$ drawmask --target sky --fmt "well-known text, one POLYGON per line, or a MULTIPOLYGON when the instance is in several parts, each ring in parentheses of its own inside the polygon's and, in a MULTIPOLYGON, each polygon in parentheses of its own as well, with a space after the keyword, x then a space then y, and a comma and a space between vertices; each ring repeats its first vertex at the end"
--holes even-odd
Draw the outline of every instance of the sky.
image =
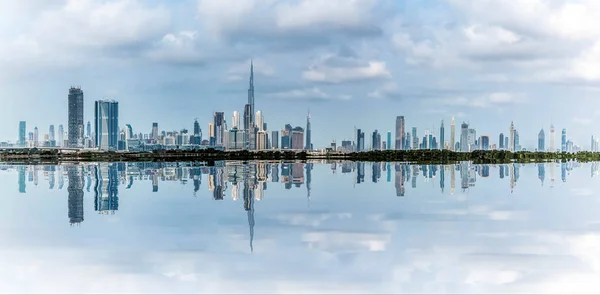
POLYGON ((519 132, 522 146, 533 149, 537 144, 537 134, 543 127, 547 134, 551 123, 556 127, 558 143, 561 129, 566 128, 569 139, 586 149, 600 119, 597 98, 600 92, 600 2, 593 0, 524 0, 520 1, 464 0, 419 1, 415 0, 228 0, 148 0, 0 0, 0 140, 17 141, 19 120, 27 121, 29 132, 36 126, 44 133, 50 124, 67 124, 67 94, 70 86, 81 86, 85 94, 85 121, 93 121, 93 101, 108 98, 119 101, 120 125, 131 124, 135 133, 150 133, 153 122, 158 122, 161 130, 191 129, 197 117, 205 133, 214 111, 224 111, 228 123, 234 110, 242 113, 247 97, 250 59, 254 61, 256 110, 261 110, 270 130, 281 130, 286 123, 305 127, 307 112, 311 112, 314 147, 325 147, 333 140, 352 139, 354 127, 363 129, 367 135, 376 129, 383 133, 394 128, 396 116, 405 115, 407 129, 416 126, 421 137, 427 128, 439 131, 440 122, 444 119, 448 140, 451 117, 455 117, 457 126, 465 120, 481 134, 490 134, 492 144, 497 143, 499 132, 507 134, 512 120, 519 132))

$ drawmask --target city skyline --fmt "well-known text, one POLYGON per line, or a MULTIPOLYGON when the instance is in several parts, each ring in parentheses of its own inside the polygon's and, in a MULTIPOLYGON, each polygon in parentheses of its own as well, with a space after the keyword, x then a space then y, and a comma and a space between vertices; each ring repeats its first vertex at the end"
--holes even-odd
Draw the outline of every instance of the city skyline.
MULTIPOLYGON (((327 147, 334 137, 338 142, 354 137, 353 126, 360 127, 367 135, 377 129, 381 134, 394 128, 394 117, 405 116, 405 132, 417 126, 421 137, 427 129, 437 130, 441 120, 465 121, 480 134, 489 134, 491 144, 502 134, 508 135, 511 120, 518 126, 521 147, 536 149, 540 129, 545 128, 547 138, 550 123, 560 131, 567 129, 567 135, 574 143, 587 148, 600 118, 595 109, 598 91, 596 27, 573 22, 568 13, 563 19, 555 17, 570 11, 567 2, 557 1, 555 5, 533 0, 533 9, 515 15, 518 5, 507 1, 486 1, 490 9, 472 2, 436 1, 426 4, 413 1, 336 1, 339 11, 324 9, 320 1, 274 2, 271 7, 260 1, 245 1, 238 12, 228 11, 222 1, 185 1, 177 5, 161 0, 151 2, 116 0, 115 13, 95 24, 91 16, 110 8, 106 1, 88 1, 75 7, 64 1, 42 4, 31 0, 4 4, 0 16, 0 39, 4 45, 0 66, 8 70, 0 74, 0 93, 4 112, 0 119, 0 141, 17 142, 19 121, 26 121, 29 133, 36 125, 43 135, 50 125, 68 127, 64 89, 79 84, 85 93, 84 124, 93 120, 93 101, 115 98, 120 104, 120 121, 132 125, 137 132, 149 133, 153 122, 158 122, 163 130, 191 129, 195 117, 205 129, 214 112, 223 111, 228 119, 234 110, 243 113, 243 103, 247 98, 247 66, 252 59, 255 67, 255 108, 265 114, 271 130, 281 130, 286 123, 304 127, 307 113, 293 110, 311 110, 311 140, 315 148, 327 147), (257 15, 262 15, 265 22, 253 23, 257 15), (287 21, 290 13, 297 14, 296 21, 287 21), (35 20, 25 27, 21 19, 35 20), (117 30, 112 24, 126 24, 117 30)), ((571 4, 583 11, 577 18, 594 22, 599 8, 589 0, 571 4)), ((560 134, 556 134, 555 147, 560 148, 560 134)))

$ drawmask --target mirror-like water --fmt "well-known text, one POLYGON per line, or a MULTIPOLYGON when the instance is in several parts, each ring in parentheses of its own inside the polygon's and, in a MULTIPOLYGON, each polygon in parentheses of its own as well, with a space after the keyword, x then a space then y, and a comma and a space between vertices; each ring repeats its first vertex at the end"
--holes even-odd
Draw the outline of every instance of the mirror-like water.
POLYGON ((123 163, 47 166, 0 165, 0 293, 393 293, 413 293, 600 292, 600 179, 598 163, 569 163, 478 165, 466 162, 454 165, 410 165, 398 163, 258 163, 222 162, 210 168, 189 164, 123 163))

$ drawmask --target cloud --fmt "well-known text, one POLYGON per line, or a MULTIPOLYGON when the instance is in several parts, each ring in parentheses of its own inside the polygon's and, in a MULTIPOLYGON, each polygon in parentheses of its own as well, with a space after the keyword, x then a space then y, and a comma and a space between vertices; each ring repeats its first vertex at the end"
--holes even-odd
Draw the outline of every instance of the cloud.
POLYGON ((313 61, 309 67, 302 74, 303 79, 310 82, 331 83, 335 84, 340 83, 361 81, 370 80, 378 80, 391 78, 391 74, 387 68, 386 63, 382 61, 372 60, 362 60, 353 55, 342 55, 326 54, 313 61))
POLYGON ((338 100, 347 100, 351 99, 351 95, 332 95, 324 92, 320 89, 316 87, 312 87, 314 88, 294 89, 286 91, 268 93, 267 96, 276 98, 289 99, 298 99, 315 101, 338 100))
POLYGON ((463 96, 455 97, 451 97, 437 100, 440 103, 449 106, 471 107, 482 108, 486 108, 495 107, 497 108, 511 106, 527 103, 529 101, 527 95, 519 93, 493 92, 485 95, 469 98, 463 96))
POLYGON ((147 54, 149 58, 158 62, 187 65, 198 65, 203 64, 204 58, 200 51, 197 38, 197 31, 182 31, 177 33, 168 33, 158 42, 156 42, 154 46, 147 54))
POLYGON ((399 95, 398 86, 396 83, 390 82, 391 83, 386 83, 381 86, 368 94, 368 98, 369 97, 377 99, 383 99, 395 97, 399 95))
POLYGON ((574 123, 582 125, 589 125, 593 122, 590 118, 574 117, 572 120, 574 123))
POLYGON ((378 1, 370 0, 356 0, 348 1, 342 0, 320 1, 311 0, 287 1, 263 0, 237 0, 233 6, 229 2, 218 0, 199 0, 198 5, 199 19, 208 32, 217 39, 231 43, 240 43, 253 44, 259 42, 268 43, 278 48, 293 49, 304 47, 312 47, 328 43, 337 37, 361 38, 381 35, 381 30, 377 25, 377 19, 371 14, 378 1))

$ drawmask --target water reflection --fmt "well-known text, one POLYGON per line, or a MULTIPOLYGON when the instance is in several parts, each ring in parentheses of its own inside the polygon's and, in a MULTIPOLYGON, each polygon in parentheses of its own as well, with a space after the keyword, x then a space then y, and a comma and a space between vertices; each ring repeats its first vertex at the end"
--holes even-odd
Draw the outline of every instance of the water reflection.
POLYGON ((9 293, 24 290, 39 294, 36 283, 58 293, 104 292, 139 293, 251 293, 328 293, 528 293, 600 290, 594 278, 599 274, 600 224, 597 214, 600 203, 591 179, 600 176, 600 163, 556 163, 483 165, 463 162, 452 165, 410 165, 406 163, 339 163, 219 162, 212 167, 190 163, 94 163, 82 165, 36 166, 0 165, 0 180, 6 201, 1 215, 0 261, 7 262, 0 270, 0 290, 9 293), (54 281, 63 283, 53 275, 56 268, 82 272, 81 284, 68 290, 68 284, 47 287, 54 281), (99 284, 88 288, 94 281, 113 281, 114 285, 99 284), (23 285, 10 282, 13 271, 23 285), (214 288, 200 289, 207 282, 213 282, 214 288), (554 180, 556 169, 560 169, 560 180, 554 180))

